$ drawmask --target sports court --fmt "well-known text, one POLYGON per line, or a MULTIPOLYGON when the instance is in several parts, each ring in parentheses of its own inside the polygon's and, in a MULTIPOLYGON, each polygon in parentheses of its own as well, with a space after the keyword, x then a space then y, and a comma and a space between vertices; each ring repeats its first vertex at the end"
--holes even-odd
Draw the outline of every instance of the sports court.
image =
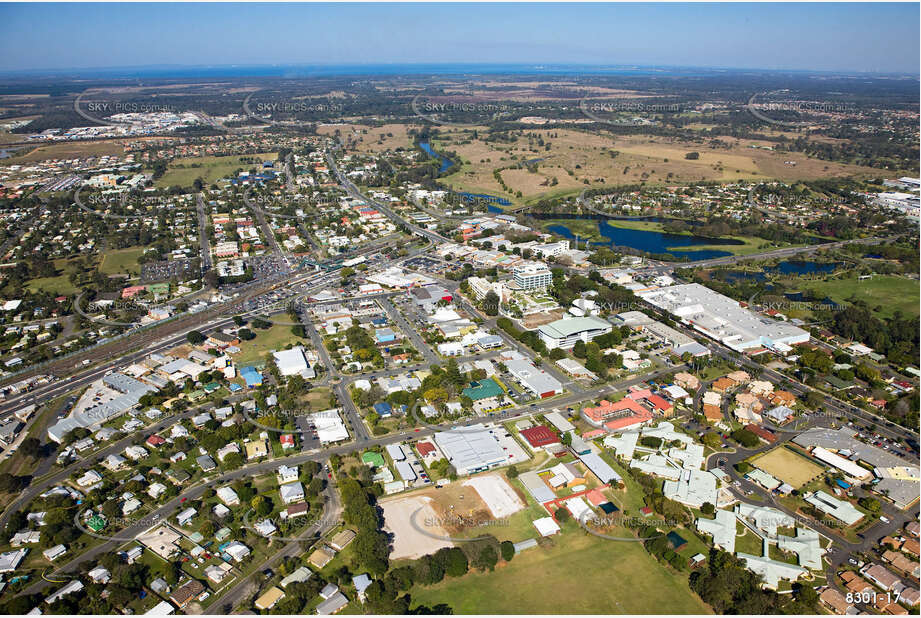
POLYGON ((797 489, 824 472, 825 468, 784 446, 780 446, 757 457, 750 462, 755 466, 797 489))

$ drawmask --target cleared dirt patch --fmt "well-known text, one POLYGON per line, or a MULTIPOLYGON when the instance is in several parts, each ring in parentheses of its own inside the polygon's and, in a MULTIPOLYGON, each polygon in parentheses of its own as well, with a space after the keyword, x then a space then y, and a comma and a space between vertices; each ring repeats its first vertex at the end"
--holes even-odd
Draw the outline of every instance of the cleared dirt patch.
POLYGON ((432 499, 426 496, 413 496, 382 501, 380 504, 384 513, 384 530, 393 534, 391 559, 410 558, 414 559, 434 552, 443 547, 452 547, 453 543, 446 539, 437 537, 448 537, 448 532, 440 525, 438 513, 432 507, 432 499), (430 534, 423 533, 420 528, 430 532, 430 534))

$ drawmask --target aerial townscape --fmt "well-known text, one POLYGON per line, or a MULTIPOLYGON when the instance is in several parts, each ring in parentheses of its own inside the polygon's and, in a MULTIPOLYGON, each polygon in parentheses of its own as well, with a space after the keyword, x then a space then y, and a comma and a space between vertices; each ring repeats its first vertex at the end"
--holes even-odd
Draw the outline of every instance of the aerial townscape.
POLYGON ((633 614, 918 614, 921 602, 919 416, 919 52, 918 5, 688 5, 519 5, 506 56, 488 56, 505 5, 228 5, 0 5, 0 13, 0 440, 0 614, 31 614, 633 614), (714 42, 709 58, 677 32, 702 27, 706 17, 751 36, 751 50, 731 53, 740 32, 714 42), (675 52, 669 62, 628 64, 650 50, 629 32, 619 48, 604 29, 626 23, 675 52), (833 31, 819 36, 835 55, 810 51, 820 14, 865 31, 860 42, 833 31), (597 57, 558 56, 553 29, 597 48, 597 57), (450 57, 462 29, 470 61, 450 57), (285 40, 304 55, 268 57, 285 40))

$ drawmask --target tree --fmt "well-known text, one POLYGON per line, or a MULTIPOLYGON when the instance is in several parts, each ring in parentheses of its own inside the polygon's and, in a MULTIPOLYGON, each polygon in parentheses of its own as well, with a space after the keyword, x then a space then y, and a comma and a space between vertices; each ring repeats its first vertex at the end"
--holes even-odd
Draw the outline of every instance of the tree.
POLYGON ((511 561, 515 554, 514 544, 510 541, 507 540, 500 543, 500 549, 503 560, 507 562, 511 561))
POLYGON ((487 545, 481 549, 475 561, 474 565, 479 571, 493 570, 498 561, 498 555, 495 548, 491 545, 487 545))
POLYGON ((490 290, 485 296, 482 304, 484 312, 489 316, 494 316, 498 314, 500 302, 500 298, 494 291, 490 290))
POLYGON ((708 432, 701 437, 701 441, 704 445, 714 449, 721 447, 722 441, 720 435, 714 432, 708 432))
POLYGON ((730 434, 732 438, 744 447, 749 448, 753 448, 759 444, 759 439, 757 435, 746 429, 739 429, 734 431, 730 434))
POLYGON ((569 511, 564 507, 560 507, 555 511, 554 515, 558 523, 563 524, 569 521, 571 517, 569 511))
POLYGON ((452 547, 454 548, 443 548, 436 552, 435 556, 442 566, 445 574, 452 577, 459 577, 467 573, 469 568, 467 556, 460 548, 452 547))
POLYGON ((272 512, 272 503, 265 495, 257 495, 251 499, 251 506, 258 516, 264 517, 268 515, 272 512))
POLYGON ((189 344, 194 345, 199 345, 204 342, 206 338, 200 331, 196 330, 192 330, 187 333, 186 338, 189 344))
POLYGON ((715 512, 715 508, 713 504, 709 502, 704 502, 701 507, 701 513, 708 515, 713 515, 715 512))
POLYGON ((506 474, 507 478, 512 479, 517 478, 519 474, 518 468, 514 465, 510 465, 506 470, 506 474))
POLYGON ((30 458, 37 459, 44 455, 44 450, 40 441, 34 437, 28 437, 23 440, 18 450, 30 458))

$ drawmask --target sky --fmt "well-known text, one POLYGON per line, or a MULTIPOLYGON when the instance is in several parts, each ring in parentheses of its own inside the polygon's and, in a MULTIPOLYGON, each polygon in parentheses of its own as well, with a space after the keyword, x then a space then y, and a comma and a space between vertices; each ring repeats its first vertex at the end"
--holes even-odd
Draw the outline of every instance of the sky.
POLYGON ((0 71, 168 65, 300 65, 455 63, 641 65, 810 70, 825 71, 919 73, 919 3, 638 4, 287 4, 1 3, 0 8, 0 71))

